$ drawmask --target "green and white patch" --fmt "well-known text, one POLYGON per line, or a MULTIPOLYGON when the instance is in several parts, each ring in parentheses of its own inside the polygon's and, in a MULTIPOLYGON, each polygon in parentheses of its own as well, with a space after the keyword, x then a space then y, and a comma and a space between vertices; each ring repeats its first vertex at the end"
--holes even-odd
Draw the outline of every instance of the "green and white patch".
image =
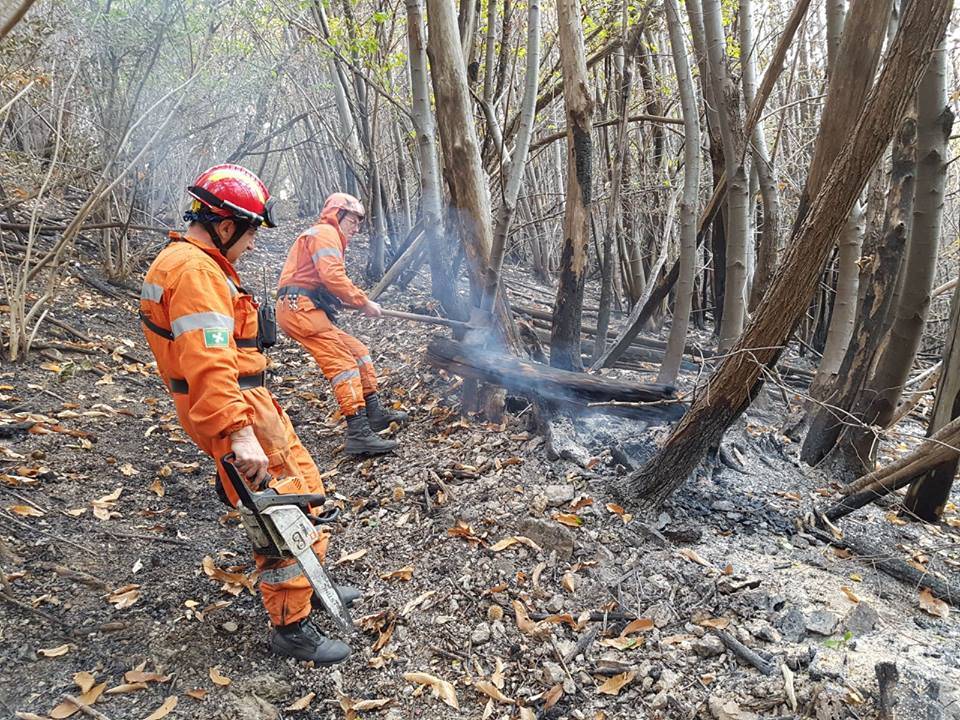
POLYGON ((204 331, 204 339, 205 347, 210 348, 225 348, 229 346, 229 331, 225 328, 206 328, 204 331))

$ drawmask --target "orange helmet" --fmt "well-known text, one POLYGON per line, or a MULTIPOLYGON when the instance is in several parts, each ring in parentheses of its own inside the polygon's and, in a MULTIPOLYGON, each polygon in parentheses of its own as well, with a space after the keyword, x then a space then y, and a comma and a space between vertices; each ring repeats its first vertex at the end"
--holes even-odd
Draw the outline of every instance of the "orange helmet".
POLYGON ((344 193, 332 193, 326 200, 322 212, 324 214, 333 209, 344 210, 355 214, 362 220, 365 216, 365 210, 360 200, 354 196, 344 193))
POLYGON ((187 191, 194 199, 190 209, 183 217, 188 221, 215 221, 221 219, 238 219, 257 227, 262 225, 269 228, 275 227, 275 223, 271 215, 272 200, 263 182, 251 171, 241 166, 230 164, 218 164, 201 173, 187 191))

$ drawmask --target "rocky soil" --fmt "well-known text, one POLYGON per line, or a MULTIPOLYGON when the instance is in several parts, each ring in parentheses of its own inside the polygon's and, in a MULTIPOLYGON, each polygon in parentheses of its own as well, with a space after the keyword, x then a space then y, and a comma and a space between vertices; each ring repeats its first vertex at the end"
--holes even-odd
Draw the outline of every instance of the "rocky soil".
MULTIPOLYGON (((879 711, 878 662, 897 663, 897 718, 960 718, 960 625, 946 607, 881 573, 872 560, 832 548, 805 530, 804 518, 833 495, 835 481, 798 463, 796 443, 780 431, 793 391, 775 389, 728 434, 720 461, 706 465, 667 506, 655 511, 615 505, 606 484, 653 452, 667 429, 601 413, 553 419, 549 444, 534 430, 532 412, 517 400, 501 425, 458 415, 459 379, 424 365, 424 349, 435 327, 349 316, 344 325, 369 344, 387 396, 412 414, 410 425, 394 431, 402 446, 395 455, 359 462, 340 454, 342 429, 327 384, 299 347, 286 339, 272 351, 271 386, 324 473, 330 500, 344 508, 326 563, 336 579, 362 588, 348 662, 323 670, 271 656, 247 540, 212 488, 213 464, 179 431, 169 398, 151 368, 135 314, 135 293, 116 287, 112 298, 74 276, 38 336, 41 348, 25 363, 0 367, 0 711, 4 717, 213 718, 256 720, 275 718, 635 718, 744 720, 750 718, 875 718, 879 711)), ((870 507, 841 522, 843 533, 869 538, 884 554, 956 580, 960 558, 960 521, 955 504, 939 527, 904 522, 890 508, 870 507)), ((285 251, 278 236, 241 265, 258 288, 261 264, 275 278, 285 251)), ((408 289, 387 291, 383 304, 402 310, 430 308, 422 277, 408 289)), ((643 372, 614 371, 619 376, 650 380, 643 372)), ((684 374, 680 387, 689 390, 697 375, 684 374)), ((358 274, 362 248, 351 248, 358 274)))

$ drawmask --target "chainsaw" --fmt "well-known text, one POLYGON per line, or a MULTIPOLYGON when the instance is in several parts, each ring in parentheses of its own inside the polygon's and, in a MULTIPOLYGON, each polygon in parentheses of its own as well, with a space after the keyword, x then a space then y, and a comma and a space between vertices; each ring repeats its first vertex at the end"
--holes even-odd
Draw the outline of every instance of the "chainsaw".
POLYGON ((272 488, 257 492, 251 491, 233 463, 234 453, 227 453, 220 462, 240 501, 237 508, 242 525, 253 545, 256 552, 270 558, 285 559, 291 558, 296 561, 319 599, 340 629, 350 634, 355 628, 348 609, 312 547, 319 534, 318 526, 335 522, 341 513, 337 507, 318 515, 311 514, 311 506, 322 506, 326 498, 321 494, 279 494, 272 488))

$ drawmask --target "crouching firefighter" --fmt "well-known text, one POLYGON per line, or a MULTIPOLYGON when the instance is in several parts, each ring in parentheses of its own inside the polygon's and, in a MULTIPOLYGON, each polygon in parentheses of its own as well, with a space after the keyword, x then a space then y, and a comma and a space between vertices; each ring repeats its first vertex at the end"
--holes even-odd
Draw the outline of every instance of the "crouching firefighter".
MULTIPOLYGON (((268 191, 258 177, 239 165, 216 165, 200 175, 187 191, 194 200, 184 218, 189 224, 186 234, 171 233, 171 241, 153 260, 141 290, 140 314, 146 338, 156 359, 158 371, 172 395, 180 423, 197 445, 217 461, 230 454, 235 481, 218 462, 217 492, 223 500, 237 507, 239 499, 235 483, 246 481, 251 492, 270 495, 322 495, 324 491, 318 469, 294 431, 291 422, 265 386, 266 357, 263 353, 257 303, 243 287, 233 264, 252 247, 259 227, 273 227, 268 191)), ((320 634, 309 619, 312 606, 318 599, 295 557, 254 551, 262 599, 273 625, 269 645, 276 654, 314 662, 319 665, 341 662, 351 653, 348 645, 320 634)), ((313 533, 310 562, 324 559, 328 535, 313 533)), ((356 588, 339 587, 335 590, 346 605, 360 597, 356 588)))
POLYGON ((408 414, 387 408, 379 402, 376 373, 368 349, 358 340, 336 326, 337 314, 346 306, 361 310, 366 316, 381 316, 381 308, 348 278, 344 265, 344 256, 348 243, 358 230, 364 218, 364 209, 358 198, 342 193, 334 193, 327 198, 318 222, 300 235, 291 247, 281 274, 277 308, 277 321, 284 332, 299 343, 311 354, 330 383, 347 426, 345 452, 351 455, 372 455, 392 451, 398 443, 375 434, 394 422, 403 423, 408 414))

